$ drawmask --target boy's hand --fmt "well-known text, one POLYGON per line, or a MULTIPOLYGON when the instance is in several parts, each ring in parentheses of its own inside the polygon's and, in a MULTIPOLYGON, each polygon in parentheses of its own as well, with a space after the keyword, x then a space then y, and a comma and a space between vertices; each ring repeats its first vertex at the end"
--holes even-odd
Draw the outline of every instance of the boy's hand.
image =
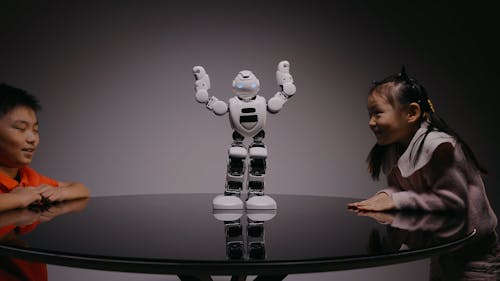
POLYGON ((39 220, 41 215, 38 213, 25 208, 21 209, 18 209, 16 213, 17 219, 16 226, 24 226, 29 225, 39 220))
POLYGON ((348 204, 348 208, 355 209, 361 211, 385 211, 394 209, 395 207, 394 201, 392 199, 387 193, 382 192, 382 193, 377 194, 370 198, 366 200, 352 203, 348 204))
POLYGON ((10 193, 17 196, 21 208, 25 208, 34 203, 41 201, 42 197, 38 188, 30 187, 15 187, 10 193))
POLYGON ((48 185, 45 184, 38 187, 41 196, 50 202, 57 202, 65 200, 67 196, 67 188, 65 187, 55 187, 48 185))
POLYGON ((67 213, 79 211, 83 210, 86 206, 88 199, 87 198, 83 199, 77 199, 50 205, 52 206, 40 213, 40 222, 46 222, 51 220, 56 217, 67 213))

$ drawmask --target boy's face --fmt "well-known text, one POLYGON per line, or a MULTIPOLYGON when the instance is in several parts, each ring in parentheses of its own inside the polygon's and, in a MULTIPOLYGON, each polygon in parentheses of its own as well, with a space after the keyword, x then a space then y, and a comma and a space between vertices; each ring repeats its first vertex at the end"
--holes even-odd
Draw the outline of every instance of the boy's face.
POLYGON ((38 124, 35 111, 22 105, 11 110, 7 114, 0 118, 0 166, 11 168, 19 168, 30 164, 33 156, 39 143, 38 124))

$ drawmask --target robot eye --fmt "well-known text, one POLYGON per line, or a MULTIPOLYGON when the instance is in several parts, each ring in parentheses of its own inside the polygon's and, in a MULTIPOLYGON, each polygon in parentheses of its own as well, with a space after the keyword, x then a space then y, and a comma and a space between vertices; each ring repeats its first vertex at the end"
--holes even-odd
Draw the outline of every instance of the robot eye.
POLYGON ((243 88, 243 84, 239 83, 236 85, 238 89, 242 89, 243 88))
POLYGON ((254 83, 252 83, 251 86, 252 88, 256 88, 257 85, 254 83))

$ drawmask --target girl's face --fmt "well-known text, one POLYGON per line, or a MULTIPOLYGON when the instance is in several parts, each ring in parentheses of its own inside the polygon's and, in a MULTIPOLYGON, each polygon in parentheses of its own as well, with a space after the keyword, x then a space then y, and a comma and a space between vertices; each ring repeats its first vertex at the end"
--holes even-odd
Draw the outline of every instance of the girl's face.
POLYGON ((39 143, 38 124, 35 112, 31 109, 23 106, 19 106, 10 111, 0 119, 0 168, 18 168, 30 164, 33 156, 39 143))
POLYGON ((412 124, 408 119, 408 110, 403 107, 394 106, 388 102, 387 98, 378 92, 372 92, 368 97, 368 101, 367 105, 369 116, 369 126, 375 135, 378 145, 386 145, 395 143, 399 143, 406 147, 410 142, 414 132, 412 124))

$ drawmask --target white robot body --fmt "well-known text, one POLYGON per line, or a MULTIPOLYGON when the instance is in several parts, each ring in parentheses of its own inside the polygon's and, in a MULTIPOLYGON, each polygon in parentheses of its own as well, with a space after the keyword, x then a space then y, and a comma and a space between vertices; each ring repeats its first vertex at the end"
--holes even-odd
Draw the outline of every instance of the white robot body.
POLYGON ((248 101, 243 100, 238 97, 234 97, 229 100, 229 116, 232 129, 236 131, 245 137, 253 137, 263 129, 266 123, 267 113, 267 107, 265 98, 257 95, 252 99, 248 101))
POLYGON ((242 209, 243 203, 239 197, 246 181, 247 183, 248 197, 245 205, 247 209, 264 210, 273 210, 277 208, 276 202, 269 196, 264 194, 264 183, 266 168, 267 149, 263 141, 265 134, 264 129, 267 117, 267 112, 276 113, 280 111, 289 98, 293 96, 296 90, 292 76, 289 72, 290 64, 286 61, 281 61, 276 72, 276 80, 280 90, 268 102, 264 97, 257 95, 260 88, 260 82, 250 70, 242 70, 237 74, 232 83, 232 89, 235 95, 228 103, 209 95, 210 83, 209 76, 202 66, 194 66, 193 71, 196 80, 195 85, 196 94, 195 99, 200 103, 205 104, 208 109, 220 116, 229 112, 229 118, 233 133, 233 142, 228 150, 229 158, 226 180, 226 189, 223 195, 217 196, 213 201, 213 209, 242 209), (247 148, 242 141, 246 138, 253 138, 252 144, 247 148))

